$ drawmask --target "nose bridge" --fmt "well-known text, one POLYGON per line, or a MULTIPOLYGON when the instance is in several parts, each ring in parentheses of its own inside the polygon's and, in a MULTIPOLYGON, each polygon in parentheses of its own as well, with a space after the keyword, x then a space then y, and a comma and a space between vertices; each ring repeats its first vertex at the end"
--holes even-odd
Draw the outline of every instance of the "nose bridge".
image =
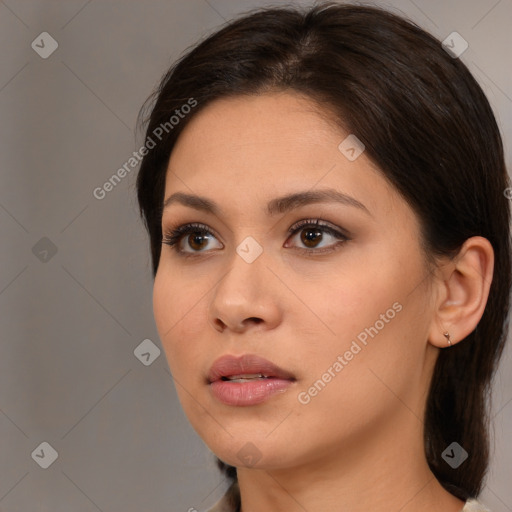
POLYGON ((242 302, 250 301, 254 302, 263 291, 261 288, 267 284, 268 278, 265 274, 269 273, 266 267, 266 259, 263 254, 263 247, 259 243, 258 246, 262 249, 258 249, 253 241, 244 239, 235 249, 229 259, 227 272, 218 285, 215 294, 216 296, 225 295, 225 299, 233 303, 237 301, 242 302))
POLYGON ((220 321, 225 325, 234 329, 240 329, 246 319, 250 319, 272 323, 276 321, 278 308, 272 285, 272 274, 267 268, 268 261, 261 245, 251 237, 246 237, 234 250, 228 261, 226 272, 215 288, 209 307, 211 320, 216 324, 220 321))

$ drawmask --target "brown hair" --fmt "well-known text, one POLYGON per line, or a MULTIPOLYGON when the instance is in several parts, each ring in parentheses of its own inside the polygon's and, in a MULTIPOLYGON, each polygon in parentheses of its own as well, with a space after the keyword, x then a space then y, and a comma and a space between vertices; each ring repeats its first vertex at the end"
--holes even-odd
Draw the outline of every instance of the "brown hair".
MULTIPOLYGON (((176 140, 191 118, 212 101, 228 96, 258 94, 276 90, 295 90, 328 108, 342 127, 363 141, 366 153, 417 214, 422 228, 422 243, 430 261, 441 255, 453 256, 467 238, 477 235, 487 238, 493 246, 495 257, 494 275, 486 308, 476 329, 466 339, 447 350, 440 351, 433 374, 425 411, 424 441, 426 458, 434 475, 448 491, 463 500, 480 494, 489 459, 488 416, 490 385, 506 340, 511 274, 510 209, 504 193, 509 184, 499 131, 489 103, 480 87, 460 59, 449 56, 439 41, 411 22, 380 8, 345 4, 324 3, 305 10, 295 7, 259 9, 231 22, 201 42, 170 68, 139 113, 139 120, 148 101, 155 99, 145 132, 148 139, 167 121, 168 129, 143 159, 136 183, 141 214, 149 233, 154 276, 158 267, 161 248, 161 220, 167 165, 176 140), (454 470, 440 456, 454 440, 469 452, 469 458, 454 470), (168 119, 192 98, 197 103, 170 128, 168 119)), ((217 461, 230 477, 236 478, 236 468, 217 461)))

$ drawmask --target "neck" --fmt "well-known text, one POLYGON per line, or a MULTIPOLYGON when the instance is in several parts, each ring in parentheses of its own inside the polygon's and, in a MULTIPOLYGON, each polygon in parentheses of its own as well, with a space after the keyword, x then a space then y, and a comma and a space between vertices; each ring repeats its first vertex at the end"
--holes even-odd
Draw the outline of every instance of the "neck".
POLYGON ((399 419, 400 426, 395 422, 376 426, 371 433, 360 433, 357 439, 352 439, 337 451, 329 449, 308 458, 307 462, 300 461, 287 467, 258 469, 239 467, 237 471, 242 505, 241 512, 261 512, 271 510, 275 512, 344 512, 387 512, 391 511, 410 512, 461 512, 465 502, 455 497, 443 488, 430 470, 424 455, 422 422, 404 407, 404 416, 399 419))

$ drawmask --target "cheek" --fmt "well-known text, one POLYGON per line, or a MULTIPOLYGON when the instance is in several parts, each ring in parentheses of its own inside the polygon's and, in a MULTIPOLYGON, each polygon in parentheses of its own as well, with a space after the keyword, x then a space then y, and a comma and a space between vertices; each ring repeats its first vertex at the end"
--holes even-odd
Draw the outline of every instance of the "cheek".
POLYGON ((332 313, 331 325, 338 336, 331 336, 324 347, 317 346, 315 350, 305 355, 305 359, 315 362, 315 369, 310 375, 310 381, 304 383, 304 387, 317 383, 322 391, 318 393, 314 407, 321 415, 321 410, 335 403, 338 411, 357 413, 367 419, 401 403, 396 397, 401 397, 407 403, 419 386, 423 368, 425 344, 428 328, 428 314, 424 299, 425 290, 417 289, 415 293, 410 293, 410 287, 403 283, 386 281, 382 279, 374 283, 374 287, 355 286, 338 295, 337 301, 332 297, 325 297, 339 311, 332 313), (323 383, 329 381, 323 389, 323 383))
POLYGON ((187 374, 183 369, 197 366, 198 354, 200 347, 194 348, 194 343, 189 343, 199 337, 204 330, 205 315, 204 310, 204 291, 195 286, 190 284, 190 280, 183 282, 178 278, 172 278, 169 272, 159 268, 154 282, 153 293, 153 309, 156 327, 172 373, 176 375, 180 373, 187 374))
MULTIPOLYGON (((344 270, 333 268, 324 269, 323 275, 319 274, 301 283, 301 295, 305 303, 310 306, 311 314, 307 314, 307 320, 311 321, 307 334, 313 334, 313 327, 316 327, 316 338, 312 338, 312 347, 317 355, 325 352, 326 348, 330 347, 335 351, 342 353, 350 348, 351 342, 358 336, 362 343, 370 336, 368 330, 375 335, 375 323, 378 332, 389 330, 389 324, 395 323, 400 315, 397 311, 405 295, 401 280, 397 279, 398 269, 394 266, 359 258, 360 261, 349 262, 345 261, 344 270)), ((306 317, 301 321, 306 325, 306 317)))
MULTIPOLYGON (((366 398, 367 387, 374 392, 385 386, 377 380, 379 375, 393 389, 394 384, 403 390, 407 385, 407 377, 414 378, 414 372, 421 371, 422 357, 428 324, 428 309, 425 304, 426 290, 420 285, 423 269, 420 258, 413 257, 398 259, 396 255, 392 258, 362 259, 350 266, 350 272, 330 272, 331 279, 318 289, 309 285, 303 288, 303 293, 316 314, 313 323, 307 326, 306 317, 302 320, 305 336, 301 347, 304 366, 305 379, 301 387, 302 391, 318 380, 333 382, 324 386, 330 388, 329 392, 322 391, 323 399, 327 400, 329 394, 334 393, 337 399, 345 400, 366 398), (335 374, 336 378, 330 378, 329 372, 335 374), (315 337, 312 326, 317 327, 315 337)), ((309 321, 314 316, 308 315, 309 321)))
POLYGON ((167 336, 171 332, 179 317, 177 308, 181 302, 178 299, 178 293, 179 287, 169 279, 167 277, 165 272, 160 267, 155 277, 153 291, 153 310, 156 324, 162 343, 164 343, 167 336))

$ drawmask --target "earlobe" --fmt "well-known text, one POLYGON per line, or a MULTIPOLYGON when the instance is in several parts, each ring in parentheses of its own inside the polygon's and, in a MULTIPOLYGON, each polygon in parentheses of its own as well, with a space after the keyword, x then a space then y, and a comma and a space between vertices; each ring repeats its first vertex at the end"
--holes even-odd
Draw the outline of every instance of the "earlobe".
POLYGON ((428 340, 432 345, 442 348, 450 347, 463 340, 475 329, 482 316, 486 306, 493 275, 494 265, 494 252, 492 246, 488 240, 480 236, 475 236, 466 240, 456 257, 442 268, 436 284, 438 288, 438 300, 435 306, 428 340))

